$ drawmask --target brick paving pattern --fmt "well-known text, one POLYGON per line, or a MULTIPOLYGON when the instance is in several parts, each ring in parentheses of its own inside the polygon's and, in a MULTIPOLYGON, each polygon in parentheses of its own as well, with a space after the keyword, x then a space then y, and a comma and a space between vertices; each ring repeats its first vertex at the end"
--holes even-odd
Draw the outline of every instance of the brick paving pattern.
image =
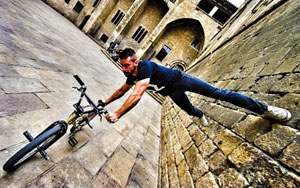
MULTIPOLYGON (((26 143, 26 138, 21 134, 27 129, 32 135, 36 135, 53 122, 57 120, 66 119, 73 110, 72 106, 79 98, 78 92, 71 88, 78 85, 72 74, 78 74, 86 84, 88 88, 87 92, 94 101, 106 98, 125 81, 125 76, 102 52, 102 48, 57 12, 41 1, 31 0, 9 0, 0 2, 0 141, 0 188, 36 187, 122 187, 134 185, 156 187, 158 176, 159 143, 161 108, 160 104, 146 94, 135 109, 123 117, 120 121, 113 125, 108 123, 104 119, 101 123, 96 117, 91 123, 94 129, 85 128, 75 136, 80 143, 73 148, 69 146, 67 136, 64 137, 47 150, 50 157, 50 161, 43 160, 39 154, 12 173, 3 172, 2 167, 6 160, 26 143)), ((114 110, 122 104, 126 97, 120 101, 114 103, 107 109, 114 110)))

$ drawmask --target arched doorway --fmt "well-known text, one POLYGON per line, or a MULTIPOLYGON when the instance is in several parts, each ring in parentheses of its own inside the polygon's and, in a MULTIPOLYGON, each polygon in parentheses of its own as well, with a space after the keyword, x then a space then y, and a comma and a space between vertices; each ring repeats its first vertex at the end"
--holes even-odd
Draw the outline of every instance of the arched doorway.
POLYGON ((189 66, 201 51, 202 51, 205 39, 204 31, 202 26, 198 20, 187 18, 183 18, 185 19, 180 19, 170 22, 156 39, 143 56, 144 57, 148 57, 152 61, 162 64, 166 66, 170 66, 172 62, 176 61, 180 61, 185 62, 186 66, 189 66))
POLYGON ((186 64, 184 62, 180 61, 174 61, 176 62, 172 62, 170 65, 170 68, 173 69, 181 71, 185 71, 186 69, 186 64))

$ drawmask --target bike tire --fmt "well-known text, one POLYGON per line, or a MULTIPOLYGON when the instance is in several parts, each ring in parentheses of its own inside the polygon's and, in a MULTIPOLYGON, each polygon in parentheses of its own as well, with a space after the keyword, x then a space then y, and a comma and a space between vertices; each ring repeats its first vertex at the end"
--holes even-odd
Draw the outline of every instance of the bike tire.
POLYGON ((63 136, 65 132, 64 127, 66 125, 60 124, 56 124, 56 125, 48 130, 43 132, 35 138, 29 143, 12 156, 4 165, 3 170, 10 172, 14 170, 22 164, 33 156, 38 152, 37 146, 39 146, 44 151, 59 139, 59 138, 63 136))

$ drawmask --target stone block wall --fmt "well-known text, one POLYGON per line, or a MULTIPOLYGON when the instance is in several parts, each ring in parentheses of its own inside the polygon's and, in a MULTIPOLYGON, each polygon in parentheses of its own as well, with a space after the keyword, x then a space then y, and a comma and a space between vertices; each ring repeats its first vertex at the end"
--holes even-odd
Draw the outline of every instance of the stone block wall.
POLYGON ((300 24, 300 1, 287 1, 275 9, 255 24, 228 42, 218 50, 208 56, 191 69, 188 73, 207 81, 215 86, 240 92, 268 104, 286 108, 291 111, 293 118, 288 122, 284 123, 273 121, 246 110, 225 102, 190 93, 188 95, 192 102, 206 114, 210 124, 206 127, 201 126, 196 118, 190 117, 168 98, 163 104, 161 124, 161 135, 159 179, 159 187, 271 187, 300 187, 300 116, 299 112, 300 106, 300 24))

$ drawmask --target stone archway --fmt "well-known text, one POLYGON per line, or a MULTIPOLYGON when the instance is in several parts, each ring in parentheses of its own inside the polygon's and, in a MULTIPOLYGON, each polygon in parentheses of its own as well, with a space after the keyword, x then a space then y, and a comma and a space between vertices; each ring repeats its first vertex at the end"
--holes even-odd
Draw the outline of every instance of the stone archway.
POLYGON ((187 64, 182 61, 175 61, 171 63, 170 66, 171 69, 177 69, 175 70, 185 71, 187 67, 186 65, 187 64))
POLYGON ((185 62, 186 66, 188 67, 202 50, 204 45, 205 37, 204 31, 201 23, 197 20, 189 18, 184 18, 173 21, 166 25, 166 26, 161 33, 156 39, 144 55, 144 57, 150 57, 149 60, 162 64, 166 66, 170 66, 171 62, 178 60, 179 61, 185 62), (146 54, 152 54, 150 55, 146 54))

